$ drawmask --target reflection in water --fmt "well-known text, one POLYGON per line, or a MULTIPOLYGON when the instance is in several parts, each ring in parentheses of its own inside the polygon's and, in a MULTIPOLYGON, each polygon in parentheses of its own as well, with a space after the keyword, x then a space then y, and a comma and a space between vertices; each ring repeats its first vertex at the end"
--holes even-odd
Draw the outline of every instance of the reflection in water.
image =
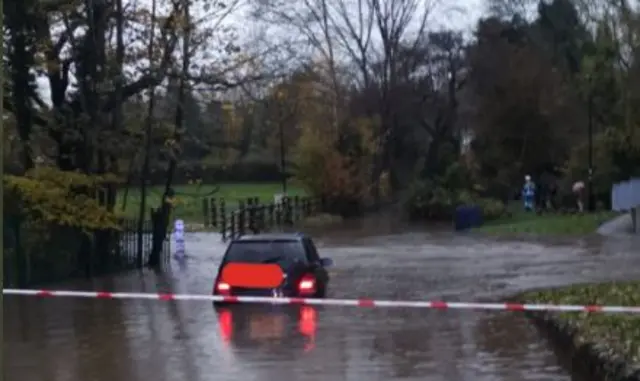
POLYGON ((298 327, 299 332, 309 338, 305 346, 304 351, 308 352, 312 351, 315 347, 315 339, 317 327, 317 312, 315 308, 311 306, 303 306, 300 310, 300 315, 298 327))
POLYGON ((174 255, 174 259, 177 264, 179 269, 182 271, 186 271, 187 269, 187 265, 188 257, 185 255, 174 255))
MULTIPOLYGON (((4 297, 4 379, 11 381, 143 380, 166 381, 244 380, 255 381, 274 379, 304 381, 330 380, 531 381, 567 381, 571 377, 559 367, 555 356, 522 316, 514 313, 393 309, 360 309, 337 307, 235 305, 213 309, 209 303, 70 299, 36 299, 24 297, 4 297)), ((328 297, 430 300, 495 300, 526 288, 623 278, 634 276, 640 263, 636 247, 618 238, 615 242, 590 239, 578 244, 484 240, 465 235, 415 232, 399 235, 364 237, 342 231, 339 235, 319 237, 321 255, 335 260, 328 297)), ((166 274, 145 271, 64 285, 55 288, 209 294, 224 248, 219 236, 202 233, 185 235, 190 252, 189 266, 166 274)))
POLYGON ((229 343, 232 337, 233 329, 232 312, 228 310, 223 310, 219 312, 218 318, 218 322, 220 329, 220 333, 221 337, 225 343, 229 343))
POLYGON ((293 343, 303 343, 301 350, 306 353, 314 350, 317 327, 318 312, 314 306, 273 306, 233 305, 222 307, 216 307, 220 337, 227 344, 243 349, 265 345, 272 348, 278 345, 296 348, 293 343))

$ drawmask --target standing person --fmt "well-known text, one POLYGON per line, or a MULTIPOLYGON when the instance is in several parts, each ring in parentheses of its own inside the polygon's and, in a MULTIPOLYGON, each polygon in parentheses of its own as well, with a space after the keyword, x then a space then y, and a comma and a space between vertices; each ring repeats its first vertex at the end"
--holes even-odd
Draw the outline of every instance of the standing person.
POLYGON ((535 208, 540 215, 547 207, 548 191, 548 187, 547 183, 545 179, 541 177, 537 185, 534 198, 535 208))
POLYGON ((522 195, 524 203, 524 207, 525 211, 530 211, 534 210, 535 204, 536 188, 534 183, 532 180, 530 175, 525 175, 525 182, 522 189, 522 195))
POLYGON ((585 185, 583 181, 578 181, 573 184, 572 189, 576 199, 576 203, 578 208, 578 210, 581 214, 584 210, 584 206, 583 201, 585 185))

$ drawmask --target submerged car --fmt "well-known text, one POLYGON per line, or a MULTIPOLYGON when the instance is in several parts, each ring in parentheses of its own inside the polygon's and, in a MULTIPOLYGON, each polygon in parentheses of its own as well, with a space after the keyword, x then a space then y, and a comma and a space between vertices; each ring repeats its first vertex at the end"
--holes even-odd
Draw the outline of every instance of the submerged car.
POLYGON ((213 288, 213 295, 234 296, 291 297, 312 298, 321 298, 326 295, 329 279, 329 275, 326 269, 334 263, 328 258, 320 258, 313 242, 309 236, 297 233, 263 234, 241 237, 230 242, 219 267, 213 288))

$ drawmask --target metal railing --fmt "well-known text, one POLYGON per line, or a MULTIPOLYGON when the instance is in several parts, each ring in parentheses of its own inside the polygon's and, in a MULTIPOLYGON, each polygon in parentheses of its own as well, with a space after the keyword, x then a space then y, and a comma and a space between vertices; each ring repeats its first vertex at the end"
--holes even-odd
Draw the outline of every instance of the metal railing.
POLYGON ((322 208, 320 200, 311 198, 294 196, 295 197, 284 197, 279 202, 261 203, 259 199, 254 197, 242 200, 238 200, 237 207, 232 210, 228 210, 229 205, 222 199, 210 198, 203 200, 203 208, 204 226, 219 231, 222 235, 223 240, 231 239, 246 234, 255 234, 271 230, 293 226, 296 222, 319 212, 322 208))

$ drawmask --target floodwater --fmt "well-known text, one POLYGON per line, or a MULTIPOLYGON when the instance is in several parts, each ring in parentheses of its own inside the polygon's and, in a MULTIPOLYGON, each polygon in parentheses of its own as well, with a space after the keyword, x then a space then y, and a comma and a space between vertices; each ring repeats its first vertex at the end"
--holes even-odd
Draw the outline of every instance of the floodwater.
MULTIPOLYGON (((516 312, 281 306, 237 306, 224 310, 215 310, 210 303, 71 299, 41 299, 26 297, 4 296, 4 380, 14 381, 81 381, 104 380, 132 381, 267 380, 468 380, 473 381, 578 380, 561 367, 554 353, 521 314, 516 312)), ((572 241, 542 242, 485 238, 444 232, 408 231, 399 227, 377 227, 377 236, 371 236, 370 227, 359 226, 316 234, 321 255, 335 260, 328 297, 463 301, 496 300, 522 290, 580 282, 630 278, 636 275, 640 259, 638 243, 619 238, 610 241, 597 237, 572 241)), ((210 293, 212 281, 224 247, 215 233, 192 233, 185 238, 189 259, 181 265, 174 263, 171 273, 136 272, 89 282, 80 282, 59 286, 63 288, 145 292, 210 293)))

